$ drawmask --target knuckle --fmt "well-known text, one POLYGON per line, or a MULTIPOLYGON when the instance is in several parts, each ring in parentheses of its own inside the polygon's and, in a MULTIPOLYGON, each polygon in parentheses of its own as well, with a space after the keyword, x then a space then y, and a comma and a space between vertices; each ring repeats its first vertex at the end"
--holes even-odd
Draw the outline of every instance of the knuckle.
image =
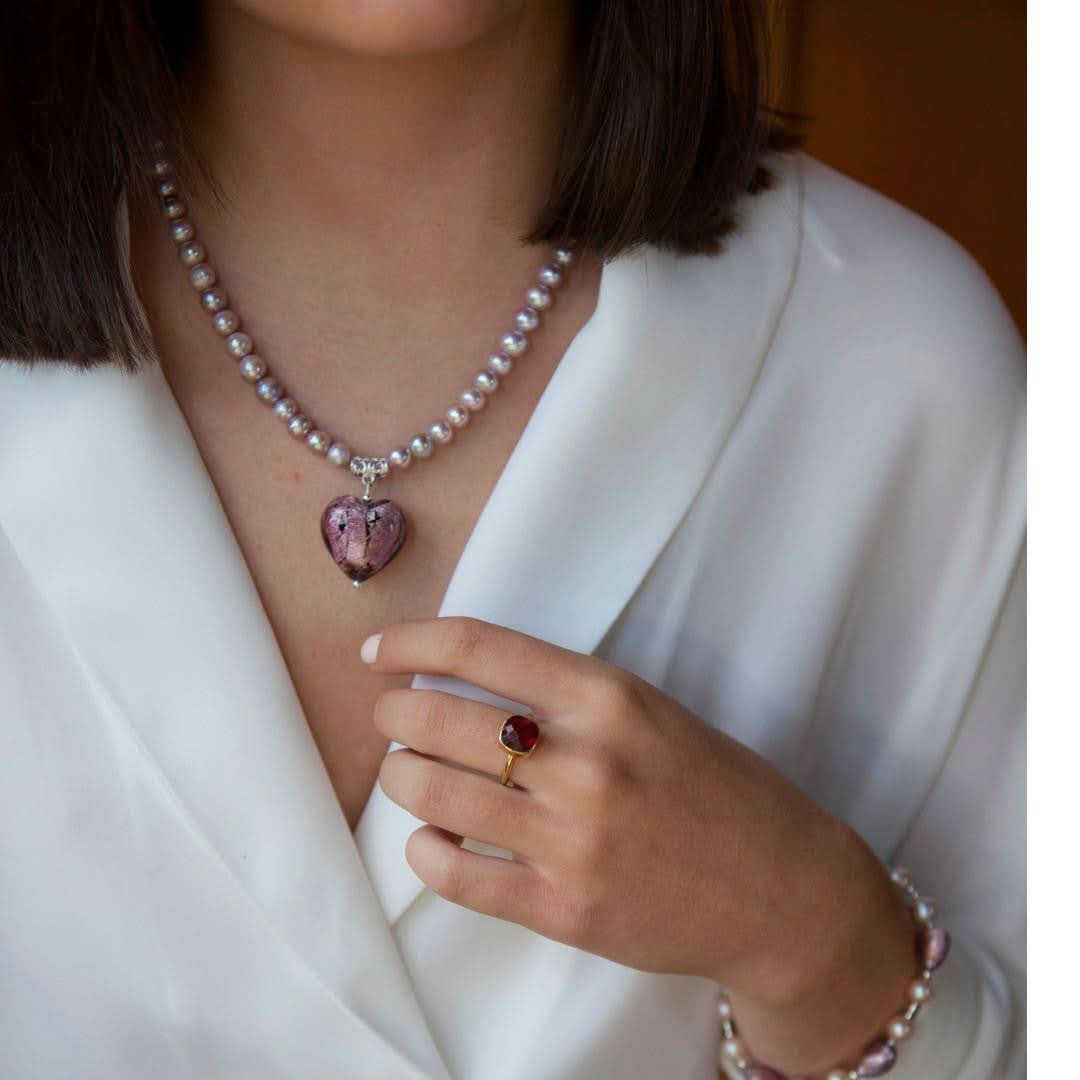
POLYGON ((465 878, 460 860, 444 855, 433 861, 428 874, 429 879, 428 884, 438 895, 452 902, 459 902, 465 894, 466 888, 465 878))
POLYGON ((445 729, 449 715, 449 704, 445 695, 438 692, 427 692, 417 699, 416 720, 417 726, 421 732, 427 735, 432 735, 445 729))
POLYGON ((419 812, 418 816, 424 816, 438 810, 445 798, 445 787, 441 780, 440 775, 431 762, 421 759, 417 759, 410 764, 403 786, 403 794, 410 806, 419 812))
POLYGON ((594 809, 601 811, 611 808, 619 802, 628 780, 627 771, 621 759, 615 751, 608 746, 597 744, 582 752, 582 778, 585 796, 594 809))
POLYGON ((377 697, 373 708, 372 721, 377 730, 383 733, 388 734, 394 718, 397 714, 401 702, 400 691, 396 687, 382 691, 377 697))
POLYGON ((617 723, 640 711, 643 703, 642 695, 636 679, 628 673, 619 670, 614 672, 600 682, 596 692, 599 712, 610 723, 617 723))
POLYGON ((479 654, 483 644, 483 621, 467 616, 453 616, 446 619, 446 637, 445 646, 451 659, 469 659, 479 654))

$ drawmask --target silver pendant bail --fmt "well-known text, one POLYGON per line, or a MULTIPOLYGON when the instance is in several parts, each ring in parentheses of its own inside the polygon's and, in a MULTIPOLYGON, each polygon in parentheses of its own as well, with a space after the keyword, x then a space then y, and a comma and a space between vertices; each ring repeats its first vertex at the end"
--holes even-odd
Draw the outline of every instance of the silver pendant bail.
POLYGON ((362 481, 364 488, 361 498, 365 503, 370 503, 372 499, 371 489, 376 480, 386 476, 389 471, 389 463, 387 458, 371 458, 355 457, 350 461, 349 470, 362 481))

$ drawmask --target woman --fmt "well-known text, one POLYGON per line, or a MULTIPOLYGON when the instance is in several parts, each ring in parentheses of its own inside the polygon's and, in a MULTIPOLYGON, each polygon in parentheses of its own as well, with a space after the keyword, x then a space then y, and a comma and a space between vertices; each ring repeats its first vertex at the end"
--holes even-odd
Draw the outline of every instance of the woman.
POLYGON ((751 2, 593 5, 517 0, 306 5, 292 0, 226 0, 206 5, 116 5, 105 19, 19 4, 11 26, 2 266, 0 482, 3 744, 0 1072, 7 1077, 455 1077, 469 1078, 785 1076, 1018 1077, 1023 1070, 1023 379, 1019 338, 995 293, 967 256, 928 224, 808 158, 778 150, 761 101, 760 16, 751 2))

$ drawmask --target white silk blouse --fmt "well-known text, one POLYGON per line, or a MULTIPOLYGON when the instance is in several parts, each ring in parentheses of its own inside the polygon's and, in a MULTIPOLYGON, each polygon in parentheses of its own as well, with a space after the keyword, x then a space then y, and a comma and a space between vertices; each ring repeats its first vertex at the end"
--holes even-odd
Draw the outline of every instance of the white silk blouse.
MULTIPOLYGON (((502 624, 628 668, 763 755, 935 899, 954 940, 931 1003, 902 1047, 895 1080, 1011 1080, 1025 1074, 1024 389, 1023 345, 998 296, 969 256, 933 226, 808 157, 777 158, 778 184, 740 204, 740 226, 719 255, 679 256, 644 246, 605 265, 596 308, 558 365, 464 548, 439 610, 502 624)), ((427 1080, 704 1080, 718 1075, 717 985, 704 978, 639 972, 451 904, 425 888, 404 861, 404 840, 419 823, 375 788, 354 835, 346 824, 244 560, 179 407, 156 364, 137 373, 0 362, 0 1076, 14 1080, 427 1080)), ((521 705, 460 681, 418 674, 412 682, 519 709, 521 705)))

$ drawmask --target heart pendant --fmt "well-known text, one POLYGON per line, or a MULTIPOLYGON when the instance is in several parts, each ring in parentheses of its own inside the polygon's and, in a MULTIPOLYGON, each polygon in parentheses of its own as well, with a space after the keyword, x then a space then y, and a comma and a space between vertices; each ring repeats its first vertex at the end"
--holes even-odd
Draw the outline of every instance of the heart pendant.
POLYGON ((399 507, 392 500, 384 499, 368 503, 353 495, 344 495, 335 499, 326 507, 321 520, 322 535, 327 549, 340 569, 358 586, 388 565, 401 549, 406 537, 406 519, 399 507))

